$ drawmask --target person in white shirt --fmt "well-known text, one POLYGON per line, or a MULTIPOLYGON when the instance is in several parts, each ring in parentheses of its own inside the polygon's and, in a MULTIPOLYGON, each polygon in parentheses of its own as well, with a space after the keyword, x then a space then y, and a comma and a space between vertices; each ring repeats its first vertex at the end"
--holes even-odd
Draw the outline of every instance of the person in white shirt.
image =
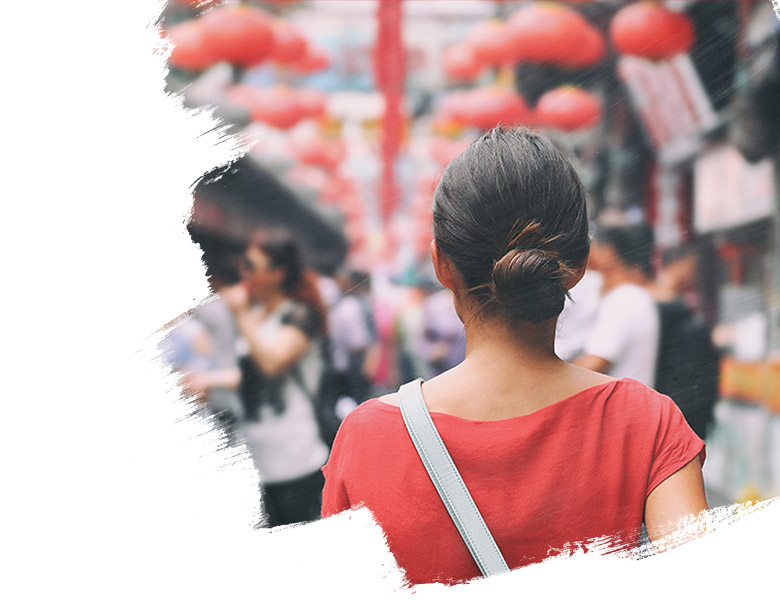
POLYGON ((585 271, 583 278, 570 290, 557 324, 555 342, 555 352, 563 360, 570 361, 583 353, 585 342, 590 331, 595 321, 601 299, 601 292, 603 277, 599 272, 590 268, 585 271))
POLYGON ((250 240, 242 259, 241 270, 243 282, 220 290, 220 295, 233 313, 240 335, 246 343, 248 353, 241 359, 242 371, 241 392, 246 410, 242 432, 260 478, 266 519, 261 525, 272 527, 319 519, 323 479, 320 468, 326 463, 335 430, 325 430, 317 412, 315 401, 325 364, 322 342, 327 334, 326 310, 319 293, 316 276, 306 268, 300 245, 291 233, 279 230, 258 231, 250 240))
POLYGON ((591 249, 588 267, 599 271, 603 276, 602 297, 593 325, 586 339, 583 354, 574 360, 575 364, 618 378, 631 378, 651 387, 655 384, 655 369, 659 336, 659 318, 657 308, 653 298, 645 288, 652 276, 652 255, 654 242, 652 231, 645 223, 625 226, 608 227, 596 231, 591 249))

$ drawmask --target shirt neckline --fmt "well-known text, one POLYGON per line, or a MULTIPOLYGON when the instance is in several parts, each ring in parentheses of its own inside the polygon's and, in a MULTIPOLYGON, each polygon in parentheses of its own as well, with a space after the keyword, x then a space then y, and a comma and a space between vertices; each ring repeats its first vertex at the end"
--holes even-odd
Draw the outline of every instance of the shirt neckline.
MULTIPOLYGON (((604 388, 616 387, 618 383, 624 382, 627 378, 615 379, 583 389, 578 392, 532 412, 526 414, 504 419, 486 420, 478 420, 470 419, 447 413, 435 411, 429 411, 432 417, 441 418, 469 424, 494 424, 509 423, 520 420, 533 418, 537 415, 548 412, 549 410, 559 406, 568 404, 574 399, 583 395, 592 394, 604 388)), ((400 406, 392 405, 382 401, 377 398, 376 402, 400 414, 400 406)))

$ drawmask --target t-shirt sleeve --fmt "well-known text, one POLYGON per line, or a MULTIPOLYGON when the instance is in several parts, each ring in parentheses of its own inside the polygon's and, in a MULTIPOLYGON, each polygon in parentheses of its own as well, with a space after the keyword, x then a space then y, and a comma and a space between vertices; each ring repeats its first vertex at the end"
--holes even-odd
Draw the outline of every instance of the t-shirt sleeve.
POLYGON ((633 317, 631 298, 620 290, 616 291, 605 296, 600 305, 597 313, 595 322, 587 336, 584 349, 584 354, 596 356, 612 363, 616 362, 625 350, 631 330, 633 317))
POLYGON ((662 482, 693 460, 698 456, 703 466, 705 458, 705 444, 693 431, 686 421, 678 406, 667 396, 658 394, 659 406, 659 414, 658 427, 654 442, 653 458, 647 484, 646 497, 662 482))
POLYGON ((295 327, 303 332, 308 338, 313 339, 317 338, 318 328, 318 321, 316 312, 314 308, 302 305, 298 305, 291 311, 282 317, 281 324, 295 327))
POLYGON ((349 414, 342 423, 335 438, 328 461, 321 469, 325 478, 325 482, 322 494, 322 501, 321 514, 323 518, 348 510, 351 506, 347 491, 344 455, 345 455, 345 438, 349 437, 349 414))

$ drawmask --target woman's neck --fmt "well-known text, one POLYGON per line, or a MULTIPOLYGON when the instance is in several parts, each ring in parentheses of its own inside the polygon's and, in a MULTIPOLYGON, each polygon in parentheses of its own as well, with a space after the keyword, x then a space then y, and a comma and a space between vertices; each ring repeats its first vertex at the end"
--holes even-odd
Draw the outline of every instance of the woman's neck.
POLYGON ((510 324, 499 320, 466 322, 467 347, 465 360, 454 368, 426 382, 422 388, 429 410, 474 420, 500 420, 528 414, 605 380, 605 376, 587 371, 564 362, 555 355, 554 346, 556 319, 534 326, 528 323, 510 324))
POLYGON ((485 368, 508 366, 513 369, 546 365, 559 361, 554 349, 556 320, 555 319, 536 325, 524 322, 514 323, 499 319, 466 321, 466 358, 470 363, 484 365, 485 368))

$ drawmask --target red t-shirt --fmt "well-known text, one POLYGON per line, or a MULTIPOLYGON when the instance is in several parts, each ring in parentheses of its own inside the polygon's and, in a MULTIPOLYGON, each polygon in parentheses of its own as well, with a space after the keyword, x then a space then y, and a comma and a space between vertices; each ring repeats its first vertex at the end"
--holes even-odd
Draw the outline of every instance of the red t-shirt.
MULTIPOLYGON (((633 380, 622 378, 593 387, 527 415, 496 421, 474 421, 433 411, 433 421, 510 569, 541 561, 578 542, 618 534, 621 542, 614 549, 634 547, 638 542, 646 498, 661 482, 699 455, 704 462, 704 443, 693 432, 672 400, 633 380)), ((454 583, 481 575, 436 491, 405 428, 399 408, 371 399, 352 411, 341 426, 326 466, 322 513, 324 517, 361 505, 368 507, 386 534, 389 547, 411 584, 437 582, 454 583)))

